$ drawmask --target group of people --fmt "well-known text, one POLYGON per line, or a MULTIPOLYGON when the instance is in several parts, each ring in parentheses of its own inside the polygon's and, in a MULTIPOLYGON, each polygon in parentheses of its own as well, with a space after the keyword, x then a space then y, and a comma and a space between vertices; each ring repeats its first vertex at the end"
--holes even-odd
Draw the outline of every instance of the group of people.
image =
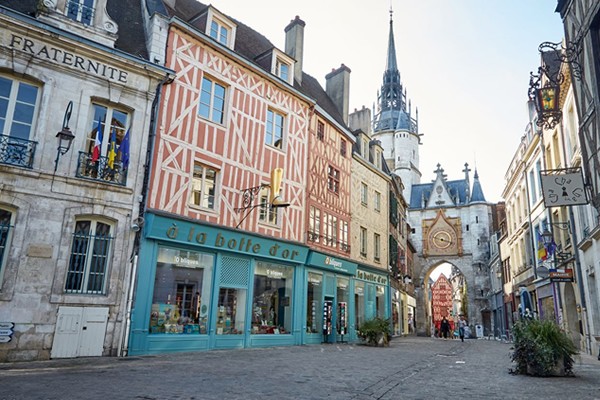
MULTIPOLYGON (((446 339, 450 336, 451 338, 450 332, 453 330, 450 321, 444 316, 440 324, 439 330, 440 336, 446 339)), ((458 332, 460 338, 464 343, 465 333, 465 329, 468 325, 468 323, 463 315, 461 314, 457 322, 458 332)))

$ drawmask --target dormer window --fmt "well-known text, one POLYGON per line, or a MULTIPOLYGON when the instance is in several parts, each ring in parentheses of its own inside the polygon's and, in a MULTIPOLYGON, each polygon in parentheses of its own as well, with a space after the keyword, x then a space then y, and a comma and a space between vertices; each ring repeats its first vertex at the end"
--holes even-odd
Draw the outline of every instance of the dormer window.
POLYGON ((277 76, 284 81, 289 84, 293 84, 293 75, 292 71, 294 63, 294 60, 284 53, 275 48, 274 48, 272 53, 271 66, 271 73, 277 76))
POLYGON ((75 21, 81 22, 86 25, 91 25, 93 20, 94 12, 94 0, 68 0, 67 2, 66 13, 67 17, 75 21))
POLYGON ((234 48, 236 25, 231 22, 227 17, 211 7, 209 7, 208 18, 206 29, 206 34, 221 44, 231 49, 234 48))

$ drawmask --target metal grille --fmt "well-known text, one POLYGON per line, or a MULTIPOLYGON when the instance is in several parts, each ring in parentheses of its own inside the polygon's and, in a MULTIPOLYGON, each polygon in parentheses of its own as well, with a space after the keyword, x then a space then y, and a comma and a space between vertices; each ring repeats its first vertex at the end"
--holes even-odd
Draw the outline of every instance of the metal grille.
POLYGON ((221 261, 220 282, 221 286, 247 288, 249 283, 250 260, 243 259, 225 256, 223 256, 221 261))
POLYGON ((18 166, 28 168, 32 168, 35 151, 37 142, 27 140, 5 135, 0 135, 0 163, 18 166))
POLYGON ((110 234, 110 226, 101 222, 89 221, 78 221, 74 232, 68 272, 64 290, 69 293, 94 294, 105 294, 105 284, 107 272, 108 260, 110 245, 114 239, 110 234))

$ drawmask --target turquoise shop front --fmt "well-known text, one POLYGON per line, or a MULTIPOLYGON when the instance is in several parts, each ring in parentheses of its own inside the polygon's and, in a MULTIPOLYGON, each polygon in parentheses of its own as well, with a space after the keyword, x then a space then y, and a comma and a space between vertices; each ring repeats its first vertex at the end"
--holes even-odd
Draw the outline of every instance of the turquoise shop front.
MULTIPOLYGON (((158 213, 147 213, 140 248, 135 296, 133 302, 128 349, 128 355, 154 354, 168 352, 294 345, 303 344, 306 321, 306 295, 309 273, 305 268, 309 255, 308 247, 294 243, 188 220, 178 219, 158 213)), ((335 270, 337 260, 330 265, 335 270)))
POLYGON ((306 265, 304 281, 306 282, 306 294, 304 298, 306 311, 305 315, 306 319, 303 327, 304 333, 302 343, 306 344, 329 343, 354 341, 357 337, 354 331, 354 301, 352 287, 353 278, 357 271, 357 264, 353 262, 315 251, 310 251, 306 265))

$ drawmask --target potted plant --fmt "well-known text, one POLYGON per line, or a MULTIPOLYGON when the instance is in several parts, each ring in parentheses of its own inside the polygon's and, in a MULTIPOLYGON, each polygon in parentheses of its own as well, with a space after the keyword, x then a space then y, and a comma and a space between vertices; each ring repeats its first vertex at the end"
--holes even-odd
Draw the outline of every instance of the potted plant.
POLYGON ((559 376, 572 375, 573 358, 578 352, 570 337, 552 320, 532 320, 524 319, 516 323, 513 327, 514 344, 512 350, 511 360, 516 363, 516 368, 510 372, 517 374, 526 374, 536 376, 559 376))
POLYGON ((367 345, 384 347, 389 345, 390 335, 390 319, 383 319, 379 317, 377 317, 366 321, 358 328, 358 335, 367 345))

